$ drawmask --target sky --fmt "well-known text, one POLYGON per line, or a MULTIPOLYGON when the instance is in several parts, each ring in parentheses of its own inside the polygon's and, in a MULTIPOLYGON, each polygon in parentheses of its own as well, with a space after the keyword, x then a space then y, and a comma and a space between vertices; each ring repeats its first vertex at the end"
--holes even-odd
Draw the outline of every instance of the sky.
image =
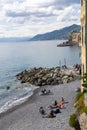
POLYGON ((48 32, 55 30, 57 30, 66 26, 69 26, 73 24, 80 24, 80 0, 0 0, 0 37, 28 37, 26 36, 32 37, 37 34, 40 34, 48 32))

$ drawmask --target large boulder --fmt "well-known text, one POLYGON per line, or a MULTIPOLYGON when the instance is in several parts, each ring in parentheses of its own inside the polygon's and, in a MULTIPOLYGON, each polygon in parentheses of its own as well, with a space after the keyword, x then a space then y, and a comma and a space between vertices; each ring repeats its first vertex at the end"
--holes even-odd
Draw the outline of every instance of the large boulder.
POLYGON ((48 68, 43 68, 39 67, 41 68, 33 68, 29 70, 25 70, 22 72, 16 75, 17 79, 22 81, 21 82, 21 83, 25 83, 28 82, 29 84, 33 84, 39 86, 50 85, 54 85, 61 84, 67 82, 67 83, 73 80, 75 79, 73 78, 77 75, 74 76, 74 73, 73 76, 71 75, 69 70, 68 69, 62 70, 58 67, 48 68))

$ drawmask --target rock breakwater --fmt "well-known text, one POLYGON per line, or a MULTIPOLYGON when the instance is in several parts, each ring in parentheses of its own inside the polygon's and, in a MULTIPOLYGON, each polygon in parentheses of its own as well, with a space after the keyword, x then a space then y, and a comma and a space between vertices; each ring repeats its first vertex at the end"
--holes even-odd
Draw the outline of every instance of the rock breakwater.
POLYGON ((16 75, 16 76, 18 80, 21 80, 21 83, 27 83, 32 84, 38 86, 52 85, 56 85, 61 84, 65 82, 67 82, 67 83, 72 81, 78 78, 79 76, 74 69, 68 69, 70 68, 64 69, 60 69, 60 67, 47 68, 43 68, 39 67, 41 68, 33 68, 29 70, 25 70, 22 72, 16 75))

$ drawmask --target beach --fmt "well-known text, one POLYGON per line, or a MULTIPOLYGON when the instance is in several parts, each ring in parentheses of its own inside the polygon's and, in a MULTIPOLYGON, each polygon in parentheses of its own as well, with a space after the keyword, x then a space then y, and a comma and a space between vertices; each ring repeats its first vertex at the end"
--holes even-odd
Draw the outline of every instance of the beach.
POLYGON ((77 80, 70 83, 66 83, 58 85, 54 85, 45 86, 45 87, 48 91, 50 88, 51 93, 48 95, 41 96, 39 93, 41 92, 42 88, 41 86, 39 89, 35 90, 33 95, 24 103, 11 109, 8 111, 0 115, 0 130, 70 130, 71 128, 69 126, 69 117, 73 112, 74 111, 73 107, 75 96, 76 94, 75 89, 81 85, 79 80, 77 80), (56 117, 54 118, 42 118, 42 116, 39 112, 39 108, 42 106, 43 106, 45 110, 49 113, 48 106, 55 100, 60 101, 62 96, 63 96, 66 102, 68 102, 65 106, 65 107, 61 109, 61 113, 56 114, 56 117))

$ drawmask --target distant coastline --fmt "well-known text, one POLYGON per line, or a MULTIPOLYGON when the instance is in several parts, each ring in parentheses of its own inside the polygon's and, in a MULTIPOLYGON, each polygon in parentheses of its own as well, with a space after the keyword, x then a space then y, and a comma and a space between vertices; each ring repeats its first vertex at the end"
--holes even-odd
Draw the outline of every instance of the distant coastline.
POLYGON ((57 45, 57 47, 64 47, 77 45, 79 44, 76 42, 71 42, 67 41, 65 42, 64 42, 60 44, 57 45))
POLYGON ((71 32, 74 31, 80 32, 80 25, 73 24, 73 25, 66 27, 63 28, 58 30, 53 30, 52 32, 48 32, 43 34, 38 34, 31 38, 30 41, 37 41, 50 40, 63 40, 67 39, 65 40, 69 39, 70 35, 71 32))
POLYGON ((30 37, 7 37, 3 38, 0 38, 0 43, 7 42, 18 42, 29 41, 30 39, 30 37))
POLYGON ((63 28, 58 30, 53 30, 53 31, 42 34, 35 34, 37 35, 30 37, 32 36, 28 36, 24 37, 25 36, 17 37, 4 37, 0 38, 0 42, 15 42, 30 41, 39 41, 54 40, 65 40, 69 39, 69 36, 70 34, 73 30, 76 31, 80 32, 80 25, 73 24, 73 25, 66 27, 63 28))

